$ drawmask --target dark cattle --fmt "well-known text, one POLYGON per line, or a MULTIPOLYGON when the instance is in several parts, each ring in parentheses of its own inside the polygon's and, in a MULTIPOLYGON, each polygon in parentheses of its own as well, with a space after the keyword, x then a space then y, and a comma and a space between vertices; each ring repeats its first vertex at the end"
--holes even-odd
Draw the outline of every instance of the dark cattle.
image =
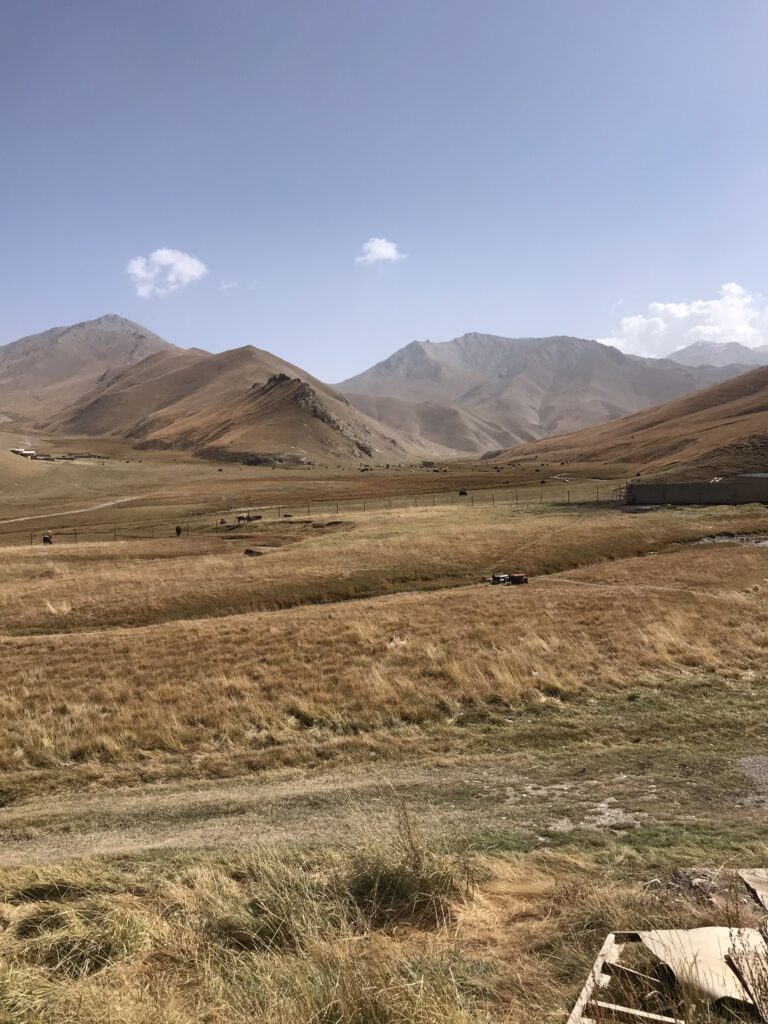
POLYGON ((176 526, 175 529, 176 536, 179 537, 182 535, 182 529, 180 526, 176 526))
POLYGON ((467 496, 467 490, 463 489, 458 491, 459 495, 460 496, 467 496))

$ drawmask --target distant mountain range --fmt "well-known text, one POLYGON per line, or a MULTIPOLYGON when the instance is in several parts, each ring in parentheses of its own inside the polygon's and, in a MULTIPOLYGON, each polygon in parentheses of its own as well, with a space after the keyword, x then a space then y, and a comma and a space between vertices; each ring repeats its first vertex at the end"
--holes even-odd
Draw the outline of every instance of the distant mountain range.
MULTIPOLYGON (((699 355, 721 360, 722 352, 691 346, 667 360, 638 358, 593 341, 569 337, 513 339, 472 333, 445 343, 413 342, 370 369, 333 388, 267 351, 248 346, 216 354, 174 346, 137 324, 112 314, 84 323, 52 329, 0 347, 0 411, 20 425, 34 425, 64 436, 122 436, 142 447, 182 448, 206 456, 270 461, 317 460, 400 462, 431 456, 477 455, 611 420, 743 373, 744 365, 698 365, 699 355)), ((754 357, 760 350, 743 349, 754 357)))
POLYGON ((570 337, 528 338, 515 339, 472 333, 442 344, 416 340, 368 370, 336 386, 355 407, 391 426, 396 425, 425 442, 474 453, 502 448, 613 419, 722 380, 743 371, 738 367, 688 367, 676 362, 625 355, 617 349, 594 341, 570 337))
MULTIPOLYGON (((378 424, 350 406, 342 396, 301 369, 265 351, 249 346, 214 354, 198 349, 181 349, 164 342, 138 362, 133 356, 133 349, 126 348, 127 359, 121 361, 115 352, 109 371, 68 378, 67 403, 37 422, 44 428, 63 435, 124 436, 140 447, 180 448, 211 457, 281 461, 321 459, 398 461, 427 454, 426 447, 378 424)), ((112 334, 119 318, 109 317, 77 325, 81 354, 89 348, 94 365, 102 367, 102 326, 106 320, 112 334)), ((134 338, 138 326, 123 320, 126 338, 134 338)), ((26 383, 32 389, 35 374, 30 366, 26 383)), ((0 377, 0 402, 3 395, 0 377)))
POLYGON ((675 473, 702 478, 768 470, 768 367, 762 367, 715 386, 624 418, 559 437, 550 438, 495 454, 492 459, 499 462, 524 461, 567 466, 576 463, 627 464, 636 473, 660 475, 675 473))
POLYGON ((722 367, 732 365, 747 367, 754 367, 768 365, 768 345, 752 348, 748 347, 736 342, 720 343, 716 342, 698 341, 671 354, 670 359, 683 365, 692 366, 701 366, 705 365, 722 367))

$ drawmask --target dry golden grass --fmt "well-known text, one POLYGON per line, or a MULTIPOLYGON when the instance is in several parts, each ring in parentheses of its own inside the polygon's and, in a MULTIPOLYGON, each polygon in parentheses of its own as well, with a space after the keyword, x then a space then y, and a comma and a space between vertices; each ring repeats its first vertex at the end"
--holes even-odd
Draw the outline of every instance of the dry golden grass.
POLYGON ((341 1024, 438 1024, 469 1024, 485 1018, 467 972, 449 948, 429 950, 430 936, 445 933, 454 909, 470 896, 468 865, 446 852, 432 852, 418 842, 379 841, 347 856, 306 857, 296 853, 266 853, 258 848, 231 858, 181 857, 167 863, 82 864, 40 872, 6 872, 2 879, 0 951, 0 1020, 21 1024, 77 1024, 113 1022, 124 1024, 202 1022, 238 1024, 258 1020, 289 1024, 331 1021, 341 1024), (416 929, 425 938, 408 949, 392 933, 395 923, 416 929), (425 906, 441 908, 438 916, 423 914, 425 906), (396 918, 381 913, 383 906, 396 908, 396 918))
MULTIPOLYGON (((691 874, 674 870, 675 850, 662 865, 638 858, 628 865, 577 852, 475 859, 426 845, 409 831, 367 838, 364 845, 344 853, 274 852, 256 847, 242 853, 81 862, 44 868, 7 870, 0 875, 0 1020, 5 1024, 193 1024, 243 1024, 259 1019, 282 1024, 502 1024, 554 1024, 564 1019, 607 932, 614 930, 727 924, 758 925, 763 918, 730 871, 710 872, 714 889, 705 892, 690 885, 691 874), (381 914, 381 892, 395 895, 396 915, 381 914), (439 915, 421 913, 425 904, 440 907, 439 915)), ((742 1020, 705 1011, 685 1015, 692 1024, 742 1020)), ((751 852, 765 857, 767 846, 751 852)))
MULTIPOLYGON (((516 786, 515 829, 529 815, 522 846, 497 811, 493 834, 471 833, 477 848, 497 851, 493 860, 470 863, 462 852, 423 845, 405 823, 393 840, 339 838, 334 847, 146 857, 0 871, 0 1024, 244 1024, 257 1019, 283 1024, 552 1024, 563 1019, 607 931, 627 927, 723 923, 723 908, 676 884, 671 870, 680 864, 765 863, 760 805, 748 803, 750 835, 732 795, 747 798, 727 759, 742 755, 740 729, 764 740, 754 709, 763 707, 768 625, 768 549, 678 544, 713 533, 768 530, 764 509, 664 510, 648 514, 543 508, 523 513, 499 504, 486 509, 433 509, 341 516, 351 528, 331 532, 300 524, 252 528, 230 548, 216 537, 0 550, 0 804, 16 801, 6 838, 29 825, 31 843, 47 821, 24 817, 30 795, 48 789, 78 803, 80 787, 236 775, 272 767, 346 759, 351 773, 369 774, 370 754, 406 757, 436 746, 418 781, 431 805, 430 773, 450 763, 460 801, 464 756, 490 730, 522 757, 496 781, 502 802, 516 786), (472 584, 482 573, 518 564, 534 577, 528 587, 503 588, 472 584), (583 809, 618 793, 624 830, 597 824, 583 809), (242 547, 290 540, 294 529, 300 539, 254 559, 242 558, 242 547), (707 808, 707 820, 673 814, 682 785, 692 791, 685 810, 707 808), (531 789, 518 773, 526 763, 542 768, 531 789), (572 816, 567 833, 548 827, 565 813, 572 816), (552 812, 526 811, 526 794, 552 812), (579 782, 558 789, 579 762, 579 782), (711 718, 718 715, 721 749, 712 737, 711 718), (548 846, 527 856, 497 852, 548 846), (663 787, 667 770, 679 772, 675 786, 663 787), (708 771, 707 786, 684 772, 708 771), (682 736, 686 724, 696 726, 698 741, 682 736)), ((461 817, 423 809, 425 834, 461 817)), ((70 825, 90 836, 87 807, 70 825)), ((151 814, 138 830, 151 842, 151 814)))
POLYGON ((95 778, 133 771, 137 778, 187 772, 229 773, 270 765, 365 748, 367 738, 388 735, 394 744, 403 730, 492 718, 517 702, 567 698, 652 679, 670 685, 709 672, 727 679, 762 669, 768 645, 768 550, 696 545, 677 552, 626 562, 618 583, 614 563, 532 581, 527 588, 472 587, 221 618, 177 621, 141 628, 0 639, 5 688, 0 699, 0 764, 7 773, 49 768, 55 777, 79 784, 73 765, 90 765, 95 778))
POLYGON ((768 514, 754 510, 680 510, 641 515, 621 511, 518 513, 509 505, 481 510, 439 508, 343 517, 343 526, 322 528, 329 520, 253 523, 233 540, 198 537, 130 542, 0 548, 0 632, 51 633, 104 627, 144 625, 168 620, 210 617, 470 583, 502 565, 521 566, 534 576, 642 553, 723 530, 768 530, 768 514), (245 546, 264 551, 262 558, 243 558, 245 546))

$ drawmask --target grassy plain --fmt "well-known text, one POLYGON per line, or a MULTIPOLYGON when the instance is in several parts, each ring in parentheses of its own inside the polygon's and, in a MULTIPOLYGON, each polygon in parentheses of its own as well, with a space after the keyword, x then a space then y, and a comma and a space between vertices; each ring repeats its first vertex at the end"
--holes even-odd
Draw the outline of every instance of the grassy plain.
MULTIPOLYGON (((0 563, 0 1021, 34 1024, 275 1021, 279 1024, 464 1024, 563 1021, 607 930, 757 920, 757 910, 728 873, 731 866, 768 864, 768 696, 768 548, 690 543, 720 533, 768 533, 764 508, 636 510, 555 502, 408 505, 299 514, 311 471, 242 471, 170 462, 165 482, 155 476, 123 520, 135 529, 165 507, 169 526, 184 508, 201 514, 189 537, 21 546, 9 528, 0 563), (211 531, 217 510, 281 502, 298 505, 291 521, 276 516, 219 535, 211 531), (525 568, 533 578, 526 588, 490 588, 480 577, 505 566, 525 568)), ((332 472, 322 495, 360 500, 402 498, 405 477, 332 472)), ((15 489, 8 519, 110 501, 127 483, 107 461, 115 483, 44 506, 24 481, 15 489)), ((65 525, 105 525, 105 509, 65 516, 65 525)), ((436 486, 425 471, 407 477, 410 495, 436 486)))

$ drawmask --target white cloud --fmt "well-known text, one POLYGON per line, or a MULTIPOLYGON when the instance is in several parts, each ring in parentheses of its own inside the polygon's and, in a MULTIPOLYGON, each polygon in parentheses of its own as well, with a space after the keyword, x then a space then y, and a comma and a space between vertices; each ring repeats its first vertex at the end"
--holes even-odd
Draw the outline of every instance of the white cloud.
POLYGON ((674 303, 651 302, 646 313, 623 317, 614 336, 600 339, 603 343, 613 345, 624 351, 643 356, 665 356, 696 341, 737 342, 751 348, 768 344, 768 304, 762 295, 750 292, 734 282, 723 284, 717 298, 674 303))
POLYGON ((202 278, 208 273, 208 269, 203 262, 193 256, 175 249, 162 248, 154 251, 146 257, 141 256, 131 259, 126 268, 127 273, 135 285, 137 295, 143 298, 165 295, 180 289, 202 278))
POLYGON ((222 280, 219 285, 219 291, 224 294, 236 290, 239 286, 239 281, 235 280, 222 280))
POLYGON ((369 264, 382 261, 395 262, 406 258, 406 254, 399 252, 397 244, 389 241, 383 238, 371 237, 362 246, 362 255, 355 258, 357 263, 369 264))

